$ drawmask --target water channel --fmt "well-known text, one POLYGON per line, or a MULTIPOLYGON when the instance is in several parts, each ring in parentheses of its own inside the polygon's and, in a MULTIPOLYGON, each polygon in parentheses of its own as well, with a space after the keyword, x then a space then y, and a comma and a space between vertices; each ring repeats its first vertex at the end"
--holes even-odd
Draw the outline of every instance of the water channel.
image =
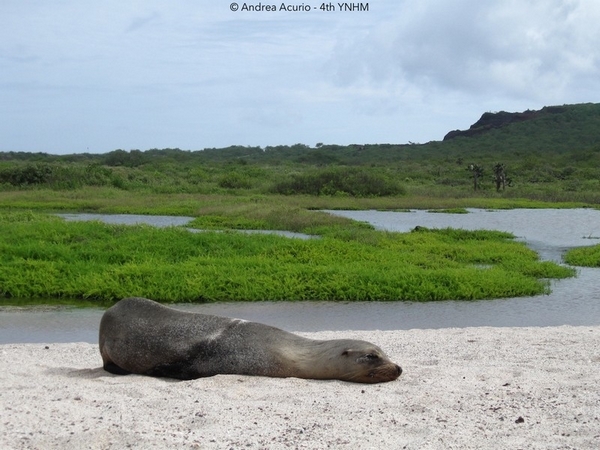
MULTIPOLYGON (((600 269, 578 268, 578 277, 552 282, 552 294, 532 297, 476 301, 447 301, 426 303, 410 302, 296 302, 225 303, 196 305, 177 305, 181 309, 240 318, 266 323, 292 331, 421 329, 483 326, 504 327, 576 325, 600 325, 600 269)), ((493 229, 511 232, 540 254, 540 258, 560 262, 563 253, 569 248, 600 243, 600 211, 591 209, 543 210, 526 209, 490 211, 470 209, 468 214, 431 213, 424 211, 398 212, 364 211, 330 211, 330 213, 370 223, 378 229, 405 232, 417 226, 433 228, 493 229)), ((0 312, 0 343, 97 342, 97 331, 103 309, 90 309, 42 307, 38 308, 3 308, 0 312)), ((193 218, 170 218, 165 216, 95 215, 69 215, 66 220, 101 220, 113 223, 147 223, 158 226, 184 226, 193 218)))

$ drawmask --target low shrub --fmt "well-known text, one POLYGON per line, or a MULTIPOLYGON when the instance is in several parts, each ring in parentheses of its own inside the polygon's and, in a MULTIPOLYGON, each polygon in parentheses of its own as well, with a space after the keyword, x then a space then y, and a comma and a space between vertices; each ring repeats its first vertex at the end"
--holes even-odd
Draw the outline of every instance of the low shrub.
POLYGON ((230 172, 221 178, 218 183, 219 187, 227 189, 251 189, 251 184, 250 179, 246 176, 236 172, 230 172))
POLYGON ((275 184, 270 191, 275 193, 287 195, 301 194, 316 195, 347 195, 355 197, 368 197, 402 195, 406 193, 403 187, 397 182, 382 173, 376 173, 360 168, 348 168, 340 167, 292 175, 291 179, 275 184))

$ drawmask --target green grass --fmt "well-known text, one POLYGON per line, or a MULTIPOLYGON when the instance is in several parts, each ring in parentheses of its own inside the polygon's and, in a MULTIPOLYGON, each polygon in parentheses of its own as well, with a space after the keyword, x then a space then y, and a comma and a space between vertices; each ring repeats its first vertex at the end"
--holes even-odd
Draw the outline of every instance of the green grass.
POLYGON ((450 299, 466 300, 533 295, 548 292, 546 279, 573 276, 573 271, 555 264, 539 261, 536 254, 521 243, 513 241, 509 234, 489 231, 426 230, 410 233, 388 233, 375 231, 361 224, 347 227, 327 220, 321 213, 307 226, 322 237, 308 241, 265 235, 250 236, 235 232, 214 232, 192 233, 180 228, 159 229, 147 226, 116 226, 93 222, 67 222, 52 216, 30 212, 0 212, 0 297, 5 305, 13 299, 32 298, 84 299, 105 302, 128 296, 144 296, 166 302, 252 301, 267 300, 305 300, 382 301, 405 300, 426 301, 450 299))
POLYGON ((495 209, 531 208, 573 208, 594 206, 586 203, 574 202, 552 202, 522 198, 514 198, 475 196, 469 191, 462 195, 450 196, 440 192, 421 189, 410 189, 408 195, 397 197, 380 197, 364 198, 325 196, 258 194, 246 193, 222 194, 156 193, 143 190, 127 191, 106 187, 86 187, 74 191, 45 189, 0 191, 0 210, 32 210, 46 212, 62 212, 66 211, 81 212, 181 215, 190 216, 216 216, 237 217, 241 220, 263 220, 268 211, 289 211, 330 209, 335 210, 402 210, 413 209, 436 210, 458 210, 468 208, 495 209))
POLYGON ((600 267, 600 245, 596 245, 589 247, 584 247, 572 249, 567 252, 564 257, 565 263, 577 266, 592 267, 600 267))

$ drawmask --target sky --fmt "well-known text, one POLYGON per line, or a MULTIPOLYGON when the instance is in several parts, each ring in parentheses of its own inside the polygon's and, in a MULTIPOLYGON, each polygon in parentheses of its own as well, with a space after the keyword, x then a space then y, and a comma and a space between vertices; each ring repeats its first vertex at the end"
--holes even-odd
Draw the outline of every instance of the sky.
POLYGON ((336 144, 419 143, 441 140, 448 131, 468 128, 485 112, 534 110, 546 106, 600 101, 600 2, 596 0, 380 0, 353 2, 354 12, 336 2, 238 1, 235 6, 230 0, 1 0, 0 9, 0 151, 44 152, 54 154, 103 153, 118 149, 180 148, 186 150, 227 147, 232 145, 255 146, 336 144), (273 6, 276 11, 259 10, 256 6, 273 6))

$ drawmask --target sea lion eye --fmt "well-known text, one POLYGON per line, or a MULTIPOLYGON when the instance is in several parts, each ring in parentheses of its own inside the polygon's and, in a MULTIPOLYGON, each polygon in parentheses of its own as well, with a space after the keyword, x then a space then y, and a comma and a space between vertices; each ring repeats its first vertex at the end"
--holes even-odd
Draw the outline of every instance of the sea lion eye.
POLYGON ((365 356, 366 359, 373 360, 378 359, 379 357, 378 355, 371 353, 367 354, 365 356))

